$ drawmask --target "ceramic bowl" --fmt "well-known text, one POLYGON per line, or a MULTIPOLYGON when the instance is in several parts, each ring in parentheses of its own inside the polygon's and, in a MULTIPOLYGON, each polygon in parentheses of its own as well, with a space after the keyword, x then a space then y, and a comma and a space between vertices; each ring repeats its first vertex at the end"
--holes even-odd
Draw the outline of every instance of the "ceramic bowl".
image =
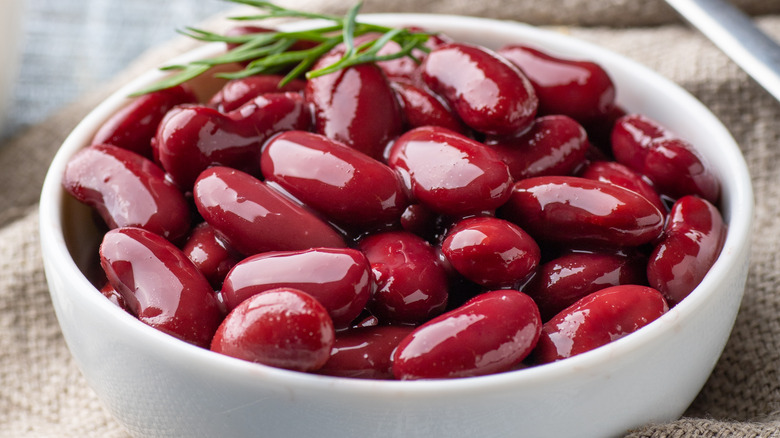
MULTIPOLYGON (((618 102, 626 109, 651 116, 696 146, 711 164, 723 184, 722 210, 730 228, 722 253, 700 285, 677 306, 641 330, 601 348, 551 364, 490 376, 435 381, 371 381, 314 375, 273 368, 223 356, 189 345, 144 325, 105 299, 88 280, 89 271, 96 266, 96 247, 101 237, 93 227, 90 212, 67 195, 59 185, 67 159, 87 144, 100 124, 127 101, 127 94, 159 79, 163 73, 152 71, 115 93, 87 116, 68 137, 53 162, 45 182, 40 203, 40 228, 45 268, 53 302, 66 341, 84 376, 110 413, 135 437, 447 437, 562 436, 595 437, 617 436, 634 427, 677 419, 700 391, 716 363, 733 326, 744 289, 747 272, 753 201, 750 179, 743 157, 728 131, 700 102, 671 82, 624 57, 570 37, 516 23, 451 16, 396 14, 364 16, 368 20, 391 25, 417 25, 444 32, 456 39, 495 48, 509 42, 532 44, 560 56, 593 60, 605 67, 618 86, 618 102)), ((222 48, 208 45, 176 61, 213 55, 222 48)))

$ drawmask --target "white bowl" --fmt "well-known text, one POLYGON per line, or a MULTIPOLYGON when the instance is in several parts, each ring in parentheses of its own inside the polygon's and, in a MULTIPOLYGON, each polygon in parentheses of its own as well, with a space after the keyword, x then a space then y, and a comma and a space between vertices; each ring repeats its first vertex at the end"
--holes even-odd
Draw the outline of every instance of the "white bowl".
MULTIPOLYGON (((89 211, 65 194, 60 184, 66 162, 79 148, 85 146, 99 125, 126 102, 125 95, 160 78, 161 72, 150 72, 120 90, 88 115, 64 142, 47 175, 40 204, 40 227, 45 268, 53 302, 67 343, 83 373, 107 408, 134 436, 231 437, 447 437, 554 436, 601 437, 618 435, 643 424, 677 419, 706 382, 729 336, 742 296, 747 273, 753 199, 749 176, 744 160, 730 134, 706 108, 678 86, 626 58, 566 36, 515 23, 452 16, 392 14, 362 17, 388 25, 417 25, 444 32, 457 39, 495 47, 511 42, 526 42, 563 56, 592 59, 605 67, 618 85, 618 102, 630 111, 648 114, 694 144, 713 166, 723 185, 722 210, 730 227, 722 254, 703 281, 685 300, 645 328, 599 349, 552 364, 490 376, 436 381, 371 381, 304 374, 241 361, 194 347, 146 326, 106 300, 82 273, 94 269, 99 236, 92 227, 89 211)), ((209 45, 185 56, 185 61, 213 54, 221 47, 209 45)))

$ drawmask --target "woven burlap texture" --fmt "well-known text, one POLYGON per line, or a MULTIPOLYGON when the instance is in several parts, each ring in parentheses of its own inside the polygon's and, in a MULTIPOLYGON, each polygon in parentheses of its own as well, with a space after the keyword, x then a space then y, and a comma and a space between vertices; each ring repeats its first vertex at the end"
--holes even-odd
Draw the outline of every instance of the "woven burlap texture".
MULTIPOLYGON (((508 2, 504 9, 492 3, 467 0, 401 0, 394 2, 366 1, 366 12, 399 11, 460 13, 531 21, 604 46, 639 61, 683 86, 711 109, 731 131, 744 152, 752 176, 757 203, 751 267, 746 292, 734 331, 711 377, 682 420, 626 432, 630 437, 653 437, 780 436, 780 293, 780 266, 776 260, 780 238, 780 130, 780 106, 704 38, 678 22, 662 2, 560 0, 508 2), (572 26, 599 24, 600 28, 572 26)), ((127 437, 126 433, 107 414, 78 371, 62 339, 49 299, 42 267, 37 230, 37 197, 47 166, 61 141, 80 119, 104 97, 129 78, 192 46, 190 41, 176 40, 143 56, 117 78, 40 124, 12 139, 0 148, 0 437, 127 437)), ((780 39, 779 3, 744 0, 738 3, 757 15, 760 26, 780 39)), ((325 0, 298 1, 299 7, 332 11, 343 10, 344 2, 325 0)), ((224 25, 220 20, 208 24, 217 27, 224 25)))

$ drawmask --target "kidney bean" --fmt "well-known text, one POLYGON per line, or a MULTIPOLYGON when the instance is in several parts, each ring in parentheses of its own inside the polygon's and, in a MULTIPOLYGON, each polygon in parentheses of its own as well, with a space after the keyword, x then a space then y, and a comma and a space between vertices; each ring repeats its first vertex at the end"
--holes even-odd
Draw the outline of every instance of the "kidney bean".
POLYGON ((393 379, 392 366, 392 353, 403 338, 415 329, 411 326, 373 326, 347 330, 336 334, 336 338, 328 360, 318 373, 335 376, 369 379, 393 379))
POLYGON ((288 83, 280 87, 280 82, 284 77, 280 75, 272 75, 257 75, 244 78, 234 79, 227 82, 210 100, 208 104, 222 112, 230 112, 258 97, 265 94, 284 92, 295 92, 302 91, 305 87, 305 81, 298 79, 294 79, 288 83))
POLYGON ((318 247, 345 247, 343 239, 335 230, 308 211, 257 179, 246 173, 222 166, 216 166, 203 171, 195 183, 193 191, 196 207, 203 218, 234 248, 244 255, 250 255, 262 252, 278 250, 297 250, 318 247))
POLYGON ((112 283, 107 282, 100 290, 101 294, 114 304, 129 313, 131 312, 126 303, 123 297, 111 284, 112 283))
POLYGON ((643 196, 662 212, 667 211, 667 208, 660 197, 651 184, 647 181, 642 176, 621 163, 610 161, 593 161, 587 165, 579 175, 584 178, 610 183, 633 191, 643 196))
POLYGON ((462 122, 453 114, 444 101, 440 99, 427 89, 409 83, 396 81, 391 81, 391 85, 398 98, 404 113, 406 124, 411 128, 426 126, 440 126, 461 133, 465 133, 466 129, 462 122))
POLYGON ((434 240, 437 230, 437 224, 439 216, 434 212, 428 208, 420 204, 411 204, 403 212, 400 219, 400 224, 403 230, 417 235, 427 240, 434 240))
MULTIPOLYGON (((382 70, 374 64, 362 64, 308 80, 305 90, 305 98, 313 107, 316 132, 334 140, 341 142, 376 159, 381 159, 387 143, 402 133, 403 121, 400 106, 382 70)), ((314 69, 326 67, 340 58, 340 54, 336 52, 324 56, 315 64, 314 69)))
POLYGON ((630 114, 617 120, 613 129, 611 138, 613 155, 617 161, 648 177, 653 183, 658 191, 675 199, 690 194, 696 195, 716 203, 720 194, 720 188, 718 180, 705 161, 690 144, 667 130, 656 121, 642 115, 630 114))
POLYGON ((522 179, 515 184, 509 201, 499 211, 499 215, 515 223, 537 239, 561 242, 601 243, 616 246, 636 246, 651 242, 661 234, 664 222, 664 215, 644 197, 634 192, 612 184, 577 177, 557 176, 522 179))
POLYGON ((444 255, 452 266, 463 276, 474 282, 487 287, 515 287, 535 271, 539 264, 541 256, 539 247, 535 241, 519 227, 502 219, 490 217, 474 217, 459 221, 450 231, 441 246, 444 255))
POLYGON ((223 354, 245 360, 280 368, 301 371, 315 371, 324 365, 328 358, 335 339, 334 327, 324 307, 315 299, 306 293, 290 288, 278 288, 258 294, 246 300, 230 312, 218 329, 211 344, 211 350, 223 354))
POLYGON ((109 144, 133 151, 149 159, 153 158, 151 142, 156 133, 158 125, 168 111, 177 105, 197 102, 197 98, 190 88, 185 85, 181 85, 142 95, 135 98, 126 106, 115 113, 105 122, 101 126, 92 139, 91 144, 109 144))
POLYGON ((727 227, 716 207, 704 199, 690 195, 679 198, 672 207, 661 242, 654 248, 647 266, 647 274, 650 284, 661 292, 672 306, 677 304, 684 298, 698 285, 714 263, 721 251, 727 232, 727 227))
POLYGON ((334 222, 363 228, 397 222, 408 202, 404 189, 396 173, 384 164, 345 145, 318 134, 300 131, 287 131, 274 137, 264 146, 261 158, 261 169, 266 181, 274 182, 309 207, 318 211, 334 222))
POLYGON ((584 163, 589 145, 585 129, 570 117, 559 115, 551 115, 535 119, 528 129, 518 136, 514 137, 494 137, 486 140, 485 144, 498 153, 500 157, 508 166, 512 177, 516 180, 537 176, 556 175, 568 175, 584 163))
POLYGON ((226 278, 221 291, 227 309, 231 310, 250 297, 266 290, 282 287, 294 288, 307 293, 316 299, 325 307, 337 328, 345 327, 359 316, 370 297, 372 290, 372 276, 369 263, 362 253, 352 249, 330 248, 315 248, 301 251, 277 251, 267 252, 248 257, 235 265, 226 278))
POLYGON ((241 255, 220 237, 210 224, 203 222, 194 228, 181 249, 185 254, 205 276, 214 289, 220 289, 225 277, 232 267, 241 260, 241 255))
POLYGON ((206 279, 189 259, 174 245, 156 234, 139 228, 128 227, 111 230, 104 235, 100 248, 100 263, 110 283, 122 297, 131 313, 141 321, 161 331, 198 346, 207 347, 224 316, 213 290, 206 279))
POLYGON ((658 318, 668 310, 668 306, 661 293, 650 287, 635 285, 621 285, 602 289, 583 298, 561 312, 543 325, 541 335, 533 354, 534 360, 538 363, 547 363, 571 357, 597 348, 634 332, 658 318))
POLYGON ((471 214, 485 210, 492 210, 505 203, 509 196, 512 180, 506 164, 502 162, 496 153, 484 145, 460 134, 440 127, 429 126, 410 130, 397 139, 390 150, 388 165, 401 175, 414 197, 422 204, 437 212, 455 216, 471 214))
POLYGON ((358 242, 359 248, 363 252, 370 263, 376 286, 375 290, 368 304, 368 308, 382 322, 417 324, 423 322, 443 311, 447 303, 448 291, 446 274, 434 248, 420 237, 410 233, 399 231, 393 231, 372 234, 358 242))
POLYGON ((614 105, 615 95, 615 87, 610 77, 602 67, 595 63, 561 58, 527 46, 512 44, 499 49, 498 53, 519 67, 531 82, 539 98, 539 112, 544 115, 555 114, 567 115, 582 123, 587 123, 606 116, 614 105))
POLYGON ((166 180, 164 172, 150 160, 128 150, 109 145, 92 145, 76 153, 69 161, 64 172, 62 184, 66 191, 79 201, 95 209, 109 228, 126 227, 140 227, 160 235, 169 240, 176 241, 184 237, 190 230, 190 212, 188 204, 183 195, 173 184, 166 180))
POLYGON ((155 147, 158 160, 174 182, 184 191, 190 190, 199 173, 208 167, 216 165, 232 167, 253 174, 259 174, 259 158, 262 144, 273 134, 280 131, 294 129, 306 129, 311 125, 310 113, 300 94, 287 92, 261 95, 235 110, 225 114, 206 106, 190 106, 178 107, 170 111, 162 121, 156 135, 155 147))
POLYGON ((537 274, 529 284, 521 290, 534 299, 538 306, 543 321, 547 321, 560 312, 580 299, 594 292, 608 287, 629 284, 643 285, 647 283, 645 273, 647 257, 616 252, 570 252, 545 263, 540 266, 537 274))
POLYGON ((521 132, 529 126, 536 114, 538 103, 538 99, 532 85, 528 79, 519 69, 504 58, 485 48, 464 43, 450 43, 431 51, 421 66, 423 80, 436 93, 444 97, 459 117, 469 126, 479 132, 498 135, 511 135, 521 132))
POLYGON ((526 295, 514 290, 500 290, 483 293, 472 299, 462 306, 435 318, 417 328, 400 342, 393 356, 393 372, 396 378, 402 380, 467 377, 508 371, 521 362, 533 349, 540 335, 541 323, 538 311, 532 299, 526 295))

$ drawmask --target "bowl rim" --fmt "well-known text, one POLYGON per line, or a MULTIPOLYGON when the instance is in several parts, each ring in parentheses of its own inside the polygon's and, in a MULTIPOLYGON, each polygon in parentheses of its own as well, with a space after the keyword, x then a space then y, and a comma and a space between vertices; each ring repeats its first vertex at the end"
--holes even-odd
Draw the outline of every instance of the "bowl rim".
MULTIPOLYGON (((209 367, 244 376, 265 376, 275 379, 285 386, 357 393, 384 391, 397 395, 416 396, 433 393, 444 394, 454 392, 462 395, 510 386, 515 388, 559 380, 575 371, 596 370, 616 356, 625 355, 645 344, 655 342, 673 331, 710 298, 718 286, 726 282, 728 269, 749 246, 753 215, 753 193, 747 165, 733 137, 709 109, 681 87, 637 62, 594 44, 553 31, 517 22, 452 15, 392 13, 360 15, 361 19, 379 24, 421 23, 428 28, 444 31, 470 25, 498 33, 509 33, 541 39, 555 47, 564 44, 572 50, 588 54, 588 59, 596 58, 608 68, 614 64, 629 69, 643 80, 649 80, 706 122, 711 134, 724 145, 723 152, 733 165, 729 198, 724 200, 724 208, 728 207, 728 232, 722 252, 699 286, 685 299, 666 313, 637 332, 591 351, 558 362, 497 374, 457 379, 406 381, 356 379, 297 372, 249 362, 218 354, 186 343, 145 325, 104 298, 79 269, 66 245, 63 230, 63 204, 66 195, 60 184, 66 161, 91 138, 94 131, 108 116, 127 102, 126 95, 167 75, 159 70, 148 71, 117 90, 88 114, 73 130, 60 147, 47 173, 41 194, 39 210, 41 242, 44 258, 72 282, 71 292, 101 311, 109 312, 117 324, 128 325, 147 342, 153 342, 195 366, 209 367)), ((219 42, 204 45, 174 58, 168 63, 180 63, 218 53, 223 47, 219 42)), ((313 20, 282 25, 291 29, 313 25, 313 20)))

